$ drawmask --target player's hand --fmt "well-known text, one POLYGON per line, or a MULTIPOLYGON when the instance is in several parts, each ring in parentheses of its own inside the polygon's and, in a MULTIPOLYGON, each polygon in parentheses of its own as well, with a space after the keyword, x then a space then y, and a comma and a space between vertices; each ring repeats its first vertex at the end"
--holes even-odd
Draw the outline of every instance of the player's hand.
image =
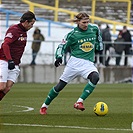
POLYGON ((11 70, 15 68, 15 64, 13 60, 9 60, 8 63, 8 69, 11 70))
POLYGON ((62 58, 57 58, 54 64, 57 68, 61 63, 62 65, 62 58))

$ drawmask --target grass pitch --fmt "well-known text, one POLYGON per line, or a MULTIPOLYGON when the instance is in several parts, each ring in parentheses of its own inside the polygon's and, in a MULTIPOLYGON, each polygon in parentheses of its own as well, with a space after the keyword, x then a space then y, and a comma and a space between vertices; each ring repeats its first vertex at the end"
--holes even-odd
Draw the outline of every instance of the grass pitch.
POLYGON ((131 122, 133 121, 132 112, 132 105, 133 107, 132 98, 132 94, 133 84, 98 84, 96 88, 92 94, 84 101, 84 105, 86 110, 82 112, 73 108, 73 105, 81 94, 85 85, 86 84, 68 84, 65 88, 51 104, 48 109, 48 114, 44 116, 39 114, 39 110, 49 91, 54 85, 52 84, 33 84, 29 83, 25 84, 21 83, 17 83, 1 102, 0 105, 0 133, 69 133, 111 133, 128 133, 133 132, 131 129, 131 122), (93 111, 94 106, 98 101, 102 101, 108 104, 109 110, 108 114, 105 116, 96 116, 93 111))

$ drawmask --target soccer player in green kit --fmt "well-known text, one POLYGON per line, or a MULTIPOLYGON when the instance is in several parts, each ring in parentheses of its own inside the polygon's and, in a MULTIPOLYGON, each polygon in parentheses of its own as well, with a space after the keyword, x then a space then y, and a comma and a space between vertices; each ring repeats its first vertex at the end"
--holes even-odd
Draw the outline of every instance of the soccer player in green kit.
POLYGON ((89 15, 83 12, 84 13, 80 12, 82 13, 77 14, 75 19, 70 21, 77 23, 76 24, 78 25, 73 30, 66 35, 61 44, 59 44, 57 49, 56 52, 56 57, 55 66, 58 67, 62 62, 62 58, 65 50, 69 47, 70 47, 71 51, 71 56, 69 60, 68 61, 63 73, 60 78, 59 83, 50 90, 47 97, 46 98, 40 109, 40 114, 44 115, 48 113, 47 112, 48 107, 54 98, 56 98, 61 90, 72 80, 76 78, 77 76, 81 76, 88 81, 87 85, 85 86, 81 95, 78 99, 76 103, 74 104, 74 108, 82 111, 86 109, 83 105, 83 102, 93 91, 96 86, 96 85, 99 80, 99 74, 97 69, 94 65, 95 53, 95 49, 100 51, 103 50, 103 45, 100 30, 96 24, 93 24, 89 23, 89 15))

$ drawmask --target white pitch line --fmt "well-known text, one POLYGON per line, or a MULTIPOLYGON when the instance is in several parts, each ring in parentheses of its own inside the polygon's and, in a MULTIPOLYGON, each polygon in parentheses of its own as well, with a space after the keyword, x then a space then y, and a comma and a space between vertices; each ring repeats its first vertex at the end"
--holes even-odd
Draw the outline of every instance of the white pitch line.
POLYGON ((31 124, 20 124, 6 123, 1 123, 1 125, 10 126, 19 126, 34 127, 46 127, 50 128, 48 127, 53 128, 62 128, 77 129, 92 130, 100 130, 115 131, 133 131, 130 129, 123 129, 109 128, 91 128, 87 127, 73 126, 68 126, 54 125, 56 126, 50 125, 45 125, 31 124))
POLYGON ((34 110, 34 108, 26 106, 16 105, 12 105, 14 106, 22 108, 27 108, 25 110, 17 111, 14 112, 26 112, 34 110))

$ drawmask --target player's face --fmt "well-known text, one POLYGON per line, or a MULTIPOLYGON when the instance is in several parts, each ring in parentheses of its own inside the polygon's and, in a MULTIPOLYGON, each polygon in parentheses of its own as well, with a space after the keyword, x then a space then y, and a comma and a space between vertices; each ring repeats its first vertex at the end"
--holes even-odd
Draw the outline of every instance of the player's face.
POLYGON ((85 19, 87 20, 81 20, 78 22, 78 26, 83 30, 87 30, 89 22, 89 19, 85 19))
POLYGON ((29 22, 26 20, 23 25, 27 31, 31 29, 33 26, 35 22, 34 18, 31 22, 29 22))

